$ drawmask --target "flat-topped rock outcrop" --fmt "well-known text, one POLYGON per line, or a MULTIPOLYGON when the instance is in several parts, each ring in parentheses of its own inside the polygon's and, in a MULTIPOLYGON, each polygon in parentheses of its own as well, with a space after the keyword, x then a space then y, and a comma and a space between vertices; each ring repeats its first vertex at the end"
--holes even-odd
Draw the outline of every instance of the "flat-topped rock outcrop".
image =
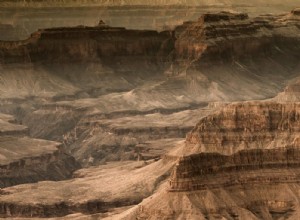
MULTIPOLYGON (((141 77, 164 77, 168 76, 175 81, 174 76, 188 76, 182 81, 193 95, 197 92, 207 99, 220 100, 237 100, 260 99, 274 97, 285 85, 285 80, 291 79, 299 70, 298 61, 300 57, 299 25, 293 14, 263 16, 252 18, 243 13, 219 12, 221 13, 206 13, 196 21, 187 22, 171 30, 161 32, 148 30, 130 30, 123 28, 104 25, 92 27, 82 26, 42 29, 32 34, 28 40, 11 42, 0 41, 0 62, 4 68, 13 64, 38 64, 41 72, 59 82, 59 84, 49 80, 52 84, 46 87, 45 94, 58 92, 63 93, 59 87, 60 83, 72 83, 65 89, 68 93, 77 92, 82 87, 86 87, 86 71, 93 65, 97 64, 105 74, 117 74, 119 82, 122 77, 132 76, 128 83, 137 83, 132 80, 141 77), (64 65, 64 71, 60 66, 64 65), (240 83, 235 83, 236 79, 240 83), (195 81, 194 85, 189 85, 195 81), (238 89, 241 93, 237 94, 238 89), (82 84, 78 85, 81 80, 82 84)), ((92 71, 88 71, 88 76, 97 75, 92 71)), ((94 88, 98 81, 94 80, 94 88)))
POLYGON ((291 12, 293 15, 300 16, 300 8, 295 8, 297 9, 292 10, 292 12, 291 12))
MULTIPOLYGON (((234 62, 244 58, 267 57, 272 57, 276 63, 280 61, 282 51, 288 52, 289 56, 297 58, 298 49, 294 45, 299 45, 298 35, 300 31, 298 24, 294 19, 286 16, 262 16, 255 18, 249 18, 247 14, 241 13, 222 12, 218 13, 207 13, 201 16, 198 21, 185 23, 174 30, 160 32, 148 30, 128 30, 123 28, 100 25, 93 27, 80 26, 43 29, 33 33, 29 39, 22 41, 0 43, 0 63, 9 63, 23 62, 28 63, 48 63, 59 62, 63 63, 74 62, 101 62, 106 65, 116 68, 122 63, 127 68, 137 68, 138 62, 153 70, 155 64, 157 68, 167 69, 171 63, 178 64, 180 68, 187 67, 192 64, 198 66, 205 65, 209 62, 218 62, 223 61, 234 62)), ((298 8, 289 13, 298 17, 298 8)))
POLYGON ((171 52, 173 48, 172 36, 169 31, 160 32, 149 30, 128 30, 124 28, 112 27, 101 25, 103 26, 87 27, 84 26, 43 29, 33 33, 29 39, 23 41, 9 42, 0 42, 0 63, 27 63, 58 64, 66 64, 75 63, 80 64, 96 62, 101 63, 105 65, 124 72, 128 67, 130 71, 146 70, 153 71, 162 67, 168 59, 167 57, 171 52))
POLYGON ((34 139, 27 137, 12 137, 6 136, 4 137, 0 137, 1 146, 0 147, 0 188, 26 183, 30 183, 45 180, 60 180, 72 177, 73 170, 74 171, 81 167, 75 160, 74 158, 64 153, 61 149, 61 144, 56 142, 34 139))

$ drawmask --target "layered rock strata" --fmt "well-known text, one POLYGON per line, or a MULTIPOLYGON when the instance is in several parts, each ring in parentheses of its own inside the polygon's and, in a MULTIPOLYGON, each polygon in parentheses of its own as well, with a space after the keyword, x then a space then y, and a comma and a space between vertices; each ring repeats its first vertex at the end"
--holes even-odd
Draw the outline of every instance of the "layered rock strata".
POLYGON ((72 156, 66 154, 62 149, 62 144, 55 142, 31 138, 27 136, 29 132, 26 126, 15 124, 16 120, 12 116, 4 114, 0 114, 0 172, 0 188, 26 183, 30 183, 45 180, 60 180, 68 178, 72 176, 72 172, 80 168, 80 166, 72 156))
POLYGON ((60 180, 72 177, 72 173, 80 167, 73 157, 66 154, 60 149, 61 145, 57 143, 48 141, 34 139, 26 137, 21 138, 9 137, 0 137, 1 144, 0 151, 0 188, 26 183, 30 183, 45 180, 60 180))
POLYGON ((296 35, 300 32, 298 22, 298 8, 287 15, 277 16, 263 16, 255 18, 249 18, 247 14, 223 12, 213 14, 209 13, 203 15, 196 22, 187 22, 171 31, 165 31, 161 32, 153 31, 129 30, 124 28, 112 27, 105 25, 90 27, 83 26, 45 29, 33 33, 30 38, 24 41, 6 42, 0 42, 0 63, 32 62, 37 63, 93 62, 91 61, 101 62, 124 72, 124 68, 131 71, 135 68, 152 70, 167 69, 171 61, 175 66, 179 66, 174 73, 192 65, 195 68, 207 67, 210 62, 221 64, 225 62, 232 63, 252 59, 268 57, 279 63, 284 64, 284 61, 290 61, 286 64, 293 64, 295 59, 299 58, 299 39, 296 35), (290 56, 281 60, 287 51, 290 56))
POLYGON ((272 183, 279 182, 299 182, 299 175, 283 175, 279 173, 289 170, 298 169, 300 165, 299 156, 299 127, 300 105, 296 104, 290 104, 274 103, 270 102, 262 103, 248 102, 250 103, 232 104, 224 108, 221 112, 209 116, 202 119, 192 131, 187 135, 185 153, 187 154, 180 159, 173 174, 171 182, 171 190, 188 191, 204 189, 212 187, 222 187, 237 184, 244 184, 254 182, 272 183), (273 173, 272 168, 275 175, 260 175, 265 172, 273 173), (222 179, 219 181, 211 181, 214 176, 222 179), (251 175, 247 174, 250 171, 251 175))
POLYGON ((55 65, 55 64, 74 63, 98 62, 110 66, 119 71, 137 70, 149 69, 153 71, 159 69, 167 60, 167 56, 173 48, 172 36, 168 31, 159 33, 155 31, 126 30, 125 28, 114 28, 103 25, 102 26, 90 27, 81 26, 77 27, 56 28, 40 30, 32 34, 30 38, 24 41, 8 42, 0 42, 0 57, 1 63, 39 63, 55 65))
POLYGON ((112 219, 233 219, 249 219, 253 220, 264 219, 298 219, 300 211, 299 196, 298 192, 300 180, 299 147, 299 123, 300 105, 296 103, 279 103, 271 102, 249 102, 229 104, 220 111, 202 119, 188 135, 181 149, 177 149, 178 160, 168 184, 152 196, 146 199, 139 205, 121 214, 112 219))
POLYGON ((300 31, 297 20, 298 14, 294 11, 285 16, 262 16, 252 19, 249 18, 247 14, 222 12, 215 14, 206 14, 201 17, 195 22, 189 22, 183 25, 185 28, 179 27, 174 31, 177 38, 175 43, 176 59, 178 65, 180 68, 176 71, 181 71, 187 66, 194 67, 188 72, 192 73, 194 69, 206 72, 207 68, 212 69, 211 64, 223 65, 227 63, 234 66, 235 64, 246 71, 250 72, 254 71, 252 62, 258 62, 267 58, 272 60, 273 64, 280 63, 286 68, 298 59, 297 51, 299 47, 294 45, 299 45, 299 39, 297 36, 300 31), (292 60, 289 61, 283 54, 288 54, 292 60))

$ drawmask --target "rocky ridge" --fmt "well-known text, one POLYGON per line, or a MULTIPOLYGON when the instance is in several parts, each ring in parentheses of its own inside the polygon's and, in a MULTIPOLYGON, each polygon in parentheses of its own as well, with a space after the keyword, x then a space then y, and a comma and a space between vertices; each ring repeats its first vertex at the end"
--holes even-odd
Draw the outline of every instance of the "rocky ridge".
POLYGON ((129 210, 115 218, 134 219, 176 218, 191 219, 220 218, 237 219, 243 218, 250 219, 272 219, 283 218, 296 219, 299 214, 300 205, 297 200, 299 196, 294 190, 299 189, 299 107, 299 103, 253 102, 230 104, 218 112, 202 119, 188 135, 185 143, 180 151, 179 158, 168 184, 153 196, 145 200, 137 207, 129 210), (159 207, 155 205, 159 201, 159 207))
POLYGON ((81 167, 72 156, 66 154, 62 149, 62 145, 56 142, 30 138, 28 136, 29 132, 26 126, 14 124, 15 120, 12 116, 3 114, 1 114, 0 126, 1 125, 7 130, 2 130, 0 134, 0 140, 1 144, 0 149, 0 188, 26 183, 30 183, 45 180, 60 180, 72 177, 73 170, 74 171, 81 167), (1 120, 5 120, 5 123, 1 122, 1 120))
MULTIPOLYGON (((19 120, 30 126, 30 136, 64 141, 64 148, 85 166, 98 165, 76 172, 71 180, 54 182, 48 181, 5 188, 0 199, 0 217, 62 217, 79 212, 86 214, 107 212, 121 206, 135 205, 150 196, 139 205, 121 215, 127 219, 149 219, 170 218, 203 219, 212 218, 273 219, 299 216, 298 193, 299 170, 298 151, 299 103, 250 102, 219 105, 225 108, 215 113, 218 103, 212 104, 206 109, 203 101, 254 99, 262 99, 274 96, 288 81, 299 74, 299 31, 297 10, 289 14, 278 16, 264 16, 253 19, 244 14, 223 12, 215 14, 205 14, 198 21, 186 23, 172 31, 159 32, 153 31, 137 31, 105 26, 45 29, 34 33, 30 39, 20 42, 1 42, 2 66, 4 70, 15 63, 29 64, 47 71, 47 85, 51 92, 59 88, 62 93, 66 87, 69 94, 51 94, 38 99, 36 90, 29 98, 30 102, 15 107, 9 99, 1 100, 1 112, 15 112, 19 120), (111 168, 109 161, 144 158, 153 160, 135 163, 131 162, 120 170, 116 167, 111 168), (200 121, 183 143, 180 139, 171 140, 171 146, 165 145, 166 138, 182 137, 199 119, 200 121), (111 79, 118 79, 113 88, 121 89, 112 92, 109 87, 111 79), (100 82, 98 89, 83 90, 96 83, 100 82), (169 182, 164 182, 175 165, 169 182), (116 182, 114 176, 120 177, 124 182, 116 182), (29 193, 33 193, 30 200, 25 200, 29 193), (162 155, 173 148, 174 143, 175 151, 162 155), (67 81, 69 86, 60 86, 67 81), (95 69, 101 73, 93 75, 95 69), (237 95, 235 91, 241 91, 242 95, 237 95), (103 90, 99 89, 102 85, 106 86, 103 90), (51 77, 55 74, 55 82, 51 77), (110 75, 103 80, 105 74, 110 75), (127 39, 130 35, 133 41, 127 39)), ((34 77, 31 85, 36 85, 37 91, 43 88, 34 77)), ((17 86, 29 87, 25 78, 23 84, 18 81, 17 86)))

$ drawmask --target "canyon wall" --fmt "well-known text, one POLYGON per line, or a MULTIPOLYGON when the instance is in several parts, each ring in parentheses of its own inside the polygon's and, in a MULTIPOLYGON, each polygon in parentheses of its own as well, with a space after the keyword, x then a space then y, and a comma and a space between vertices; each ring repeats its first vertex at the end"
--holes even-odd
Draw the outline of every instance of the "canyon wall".
POLYGON ((79 163, 71 156, 64 152, 62 144, 55 142, 32 138, 28 137, 29 133, 29 128, 23 125, 16 124, 16 119, 10 115, 0 114, 0 140, 1 144, 0 149, 0 188, 21 184, 36 182, 44 180, 60 180, 70 178, 75 170, 79 169, 80 167, 79 163))
POLYGON ((253 220, 264 219, 270 220, 279 219, 298 219, 300 207, 298 194, 300 178, 299 149, 299 122, 300 104, 285 102, 280 103, 272 101, 260 102, 251 102, 235 103, 229 104, 219 111, 202 119, 188 135, 184 144, 171 155, 177 155, 178 159, 168 183, 154 194, 135 207, 115 217, 115 219, 200 219, 249 219, 253 220))
POLYGON ((272 176, 266 175, 260 176, 259 172, 271 172, 270 169, 277 170, 282 173, 284 169, 298 169, 300 165, 299 162, 299 128, 300 104, 288 104, 268 102, 247 102, 229 105, 219 112, 203 118, 187 136, 185 150, 185 155, 179 161, 176 167, 171 182, 171 191, 175 190, 187 190, 185 191, 198 190, 213 187, 221 187, 248 182, 267 182, 271 183, 280 182, 299 182, 298 176, 280 175, 275 174, 272 176), (224 178, 216 183, 209 181, 214 174, 224 178), (257 172, 257 178, 254 174, 250 177, 246 174, 252 171, 257 172), (240 175, 242 178, 235 178, 240 175))
POLYGON ((179 70, 189 67, 188 73, 192 74, 195 69, 201 72, 208 72, 208 69, 215 69, 214 65, 224 66, 229 65, 233 66, 236 65, 242 70, 250 72, 255 71, 255 67, 253 62, 265 69, 271 62, 275 65, 282 64, 281 68, 292 69, 296 64, 299 59, 297 53, 300 43, 299 39, 296 34, 300 32, 298 23, 299 17, 294 10, 288 17, 264 16, 258 17, 254 19, 250 19, 247 14, 239 13, 234 14, 225 12, 221 12, 216 14, 206 14, 200 17, 198 21, 185 23, 182 27, 175 28, 175 34, 177 37, 175 44, 176 57, 175 61, 179 67, 182 66, 179 70))
POLYGON ((196 22, 187 22, 171 31, 158 32, 154 31, 130 30, 123 28, 110 27, 104 24, 94 27, 81 26, 69 28, 54 28, 40 30, 32 34, 30 38, 24 41, 6 42, 0 42, 0 63, 4 64, 13 63, 38 63, 55 65, 56 64, 97 62, 121 72, 140 72, 157 73, 171 75, 185 74, 190 75, 204 75, 209 79, 215 80, 215 72, 220 71, 221 67, 225 71, 237 72, 241 75, 252 73, 264 75, 270 74, 269 66, 277 66, 273 75, 277 76, 287 72, 286 76, 295 72, 299 58, 299 48, 300 42, 297 36, 300 31, 298 23, 299 19, 298 10, 293 10, 290 14, 278 16, 262 16, 255 18, 249 18, 247 14, 225 12, 204 14, 196 22))
POLYGON ((14 42, 0 42, 1 49, 0 56, 1 63, 41 63, 45 65, 49 64, 53 65, 58 64, 74 63, 81 64, 95 62, 102 63, 107 66, 112 67, 117 71, 142 71, 142 70, 154 72, 159 70, 168 60, 168 55, 173 49, 173 45, 172 36, 170 32, 143 31, 129 30, 122 28, 112 28, 105 25, 101 25, 96 27, 82 27, 46 29, 33 33, 30 38, 24 41, 14 42))

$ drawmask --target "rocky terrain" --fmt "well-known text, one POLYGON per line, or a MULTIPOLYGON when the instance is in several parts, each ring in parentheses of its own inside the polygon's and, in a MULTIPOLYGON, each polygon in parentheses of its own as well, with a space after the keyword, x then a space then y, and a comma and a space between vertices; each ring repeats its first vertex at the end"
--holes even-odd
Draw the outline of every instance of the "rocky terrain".
POLYGON ((220 218, 233 219, 297 219, 299 215, 298 191, 299 185, 299 138, 298 127, 299 107, 298 103, 254 102, 230 104, 218 112, 202 119, 188 135, 180 151, 179 158, 167 185, 160 189, 157 193, 145 200, 138 206, 131 209, 115 218, 134 219, 155 219, 159 218, 174 219, 216 219, 220 218))
POLYGON ((300 42, 299 9, 295 9, 289 13, 278 15, 264 15, 253 18, 244 13, 228 12, 206 13, 194 21, 185 22, 173 29, 161 31, 151 30, 136 30, 110 26, 102 22, 95 26, 79 26, 41 29, 35 32, 26 40, 0 42, 0 185, 0 218, 101 219, 294 219, 299 216, 298 189, 299 176, 298 141, 300 107, 297 102, 297 91, 299 75, 300 42))
POLYGON ((1 188, 24 183, 31 182, 36 182, 42 180, 62 180, 71 176, 73 172, 81 166, 76 162, 74 158, 64 153, 60 143, 50 141, 35 139, 28 137, 29 131, 26 126, 15 124, 15 119, 10 115, 0 114, 0 140, 1 144, 0 149, 0 186, 1 188))

